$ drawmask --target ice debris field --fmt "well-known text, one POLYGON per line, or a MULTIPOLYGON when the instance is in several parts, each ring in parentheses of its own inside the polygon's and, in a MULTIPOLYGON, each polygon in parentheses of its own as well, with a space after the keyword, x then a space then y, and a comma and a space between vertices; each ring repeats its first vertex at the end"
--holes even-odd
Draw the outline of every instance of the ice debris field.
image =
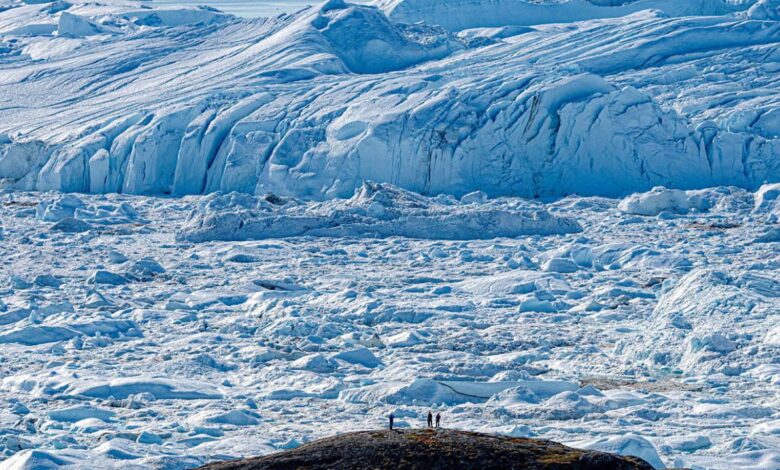
POLYGON ((365 184, 352 199, 319 203, 268 195, 227 194, 170 199, 139 196, 9 192, 0 195, 2 236, 0 276, 0 430, 1 468, 40 468, 45 465, 97 465, 102 468, 190 468, 210 460, 262 454, 342 431, 381 427, 392 410, 398 426, 420 426, 428 408, 443 412, 445 426, 551 439, 578 446, 638 455, 654 465, 702 468, 777 468, 780 464, 780 332, 776 320, 780 301, 780 228, 780 185, 764 185, 756 193, 732 187, 692 191, 657 189, 623 198, 569 197, 548 204, 513 198, 488 199, 484 194, 428 198, 385 184, 365 184))
POLYGON ((654 467, 780 469, 780 87, 780 0, 750 0, 386 0, 357 5, 338 0, 270 18, 245 19, 212 9, 149 2, 0 0, 0 469, 78 468, 189 469, 210 461, 269 453, 340 432, 383 427, 392 411, 399 426, 421 426, 428 409, 441 412, 446 427, 551 439, 571 445, 642 457, 654 467))

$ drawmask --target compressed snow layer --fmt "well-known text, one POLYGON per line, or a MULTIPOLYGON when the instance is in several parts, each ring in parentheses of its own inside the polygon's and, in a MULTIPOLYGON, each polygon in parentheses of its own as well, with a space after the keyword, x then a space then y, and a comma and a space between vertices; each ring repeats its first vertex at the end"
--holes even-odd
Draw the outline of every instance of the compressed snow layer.
POLYGON ((350 197, 366 180, 385 182, 422 193, 464 195, 481 189, 486 195, 555 196, 570 194, 620 196, 661 186, 679 190, 729 184, 752 189, 780 178, 780 102, 774 80, 780 55, 776 54, 780 22, 758 12, 771 10, 772 2, 753 2, 644 0, 606 7, 582 0, 541 4, 529 2, 409 0, 384 4, 379 8, 334 1, 290 15, 254 20, 236 18, 207 8, 144 8, 129 2, 92 3, 14 4, 0 16, 0 89, 0 188, 180 195, 235 191, 319 200, 350 197), (471 29, 459 35, 435 25, 443 18, 491 18, 502 19, 494 28, 471 29), (558 21, 589 20, 561 25, 519 26, 546 15, 558 21), (420 24, 400 14, 422 14, 420 24))
POLYGON ((774 202, 772 185, 753 193, 725 186, 695 193, 708 203, 688 210, 663 209, 654 216, 624 212, 625 201, 655 201, 669 190, 658 189, 621 199, 569 197, 550 204, 472 194, 465 203, 449 197, 428 198, 385 185, 366 184, 353 199, 314 204, 276 195, 260 197, 238 194, 159 199, 124 195, 66 195, 59 193, 0 193, 0 259, 0 449, 1 467, 24 468, 69 465, 103 468, 192 468, 211 460, 265 454, 339 432, 385 426, 390 411, 402 426, 423 426, 428 411, 441 412, 444 426, 550 439, 579 446, 641 456, 657 467, 776 469, 780 463, 780 367, 776 362, 780 339, 776 316, 780 303, 778 242, 754 243, 754 239, 777 224, 766 217, 774 202), (482 234, 456 239, 430 225, 426 237, 377 236, 347 223, 341 234, 292 236, 216 237, 196 242, 180 238, 204 210, 216 217, 238 211, 320 217, 338 211, 364 221, 400 220, 422 212, 434 220, 459 212, 544 211, 556 220, 575 220, 580 230, 524 234, 488 239, 482 234), (53 230, 64 219, 90 224, 83 233, 53 230))
MULTIPOLYGON (((276 0, 259 2, 256 0, 216 0, 212 1, 190 0, 155 0, 155 4, 176 5, 209 5, 234 15, 248 18, 269 17, 277 16, 284 13, 294 13, 303 9, 313 4, 313 2, 305 0, 276 0)), ((353 3, 371 3, 370 0, 358 0, 353 3)))

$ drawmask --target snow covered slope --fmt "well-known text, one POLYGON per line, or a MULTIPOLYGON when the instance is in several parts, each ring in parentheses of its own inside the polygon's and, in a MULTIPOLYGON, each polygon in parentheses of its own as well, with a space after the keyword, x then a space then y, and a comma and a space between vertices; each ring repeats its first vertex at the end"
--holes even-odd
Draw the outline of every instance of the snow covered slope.
POLYGON ((656 186, 691 188, 727 184, 751 188, 780 177, 780 95, 775 81, 780 63, 780 26, 774 1, 753 2, 640 0, 617 7, 577 0, 540 4, 528 2, 407 0, 381 3, 381 9, 335 1, 292 15, 252 20, 240 19, 205 8, 151 8, 147 3, 8 3, 0 13, 0 188, 180 195, 232 190, 320 199, 351 196, 364 180, 387 182, 422 193, 461 195, 481 188, 490 195, 557 196, 572 193, 615 196, 656 186), (471 19, 502 18, 454 25, 458 12, 471 19), (462 26, 506 26, 457 32, 462 26), (560 26, 538 24, 594 18, 560 26))

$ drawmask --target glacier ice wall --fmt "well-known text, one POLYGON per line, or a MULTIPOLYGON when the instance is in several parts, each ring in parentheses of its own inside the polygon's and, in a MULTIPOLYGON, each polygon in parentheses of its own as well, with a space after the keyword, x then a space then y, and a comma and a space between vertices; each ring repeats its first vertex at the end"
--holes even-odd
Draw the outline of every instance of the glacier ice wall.
MULTIPOLYGON (((671 2, 644 0, 614 7, 587 4, 601 13, 586 21, 552 25, 542 24, 548 8, 574 8, 579 0, 547 6, 514 1, 521 12, 530 8, 542 15, 527 28, 506 13, 504 27, 460 30, 433 19, 398 15, 397 7, 423 15, 434 1, 385 2, 374 8, 334 0, 296 14, 256 20, 239 19, 210 9, 143 8, 133 3, 82 3, 18 4, 0 12, 0 188, 183 195, 223 191, 278 194, 318 200, 349 196, 368 179, 427 194, 462 194, 481 189, 490 195, 541 197, 572 194, 616 196, 660 185, 684 189, 727 184, 749 188, 780 179, 780 97, 775 82, 780 63, 780 23, 767 14, 772 2, 671 2)), ((510 4, 498 0, 479 3, 484 12, 510 4)), ((452 9, 475 2, 437 2, 452 9)))

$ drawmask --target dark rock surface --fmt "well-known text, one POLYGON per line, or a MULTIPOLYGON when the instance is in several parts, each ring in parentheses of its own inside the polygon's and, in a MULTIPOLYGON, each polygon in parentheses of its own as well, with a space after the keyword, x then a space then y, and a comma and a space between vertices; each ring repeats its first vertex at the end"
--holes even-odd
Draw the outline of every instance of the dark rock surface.
POLYGON ((473 469, 482 470, 505 469, 527 469, 630 470, 652 470, 651 466, 639 458, 625 457, 599 452, 578 450, 551 441, 508 437, 452 430, 418 430, 400 429, 396 430, 368 431, 345 434, 308 443, 296 449, 262 457, 236 461, 214 463, 201 468, 205 470, 220 470, 365 469, 399 469, 418 470, 473 469))

